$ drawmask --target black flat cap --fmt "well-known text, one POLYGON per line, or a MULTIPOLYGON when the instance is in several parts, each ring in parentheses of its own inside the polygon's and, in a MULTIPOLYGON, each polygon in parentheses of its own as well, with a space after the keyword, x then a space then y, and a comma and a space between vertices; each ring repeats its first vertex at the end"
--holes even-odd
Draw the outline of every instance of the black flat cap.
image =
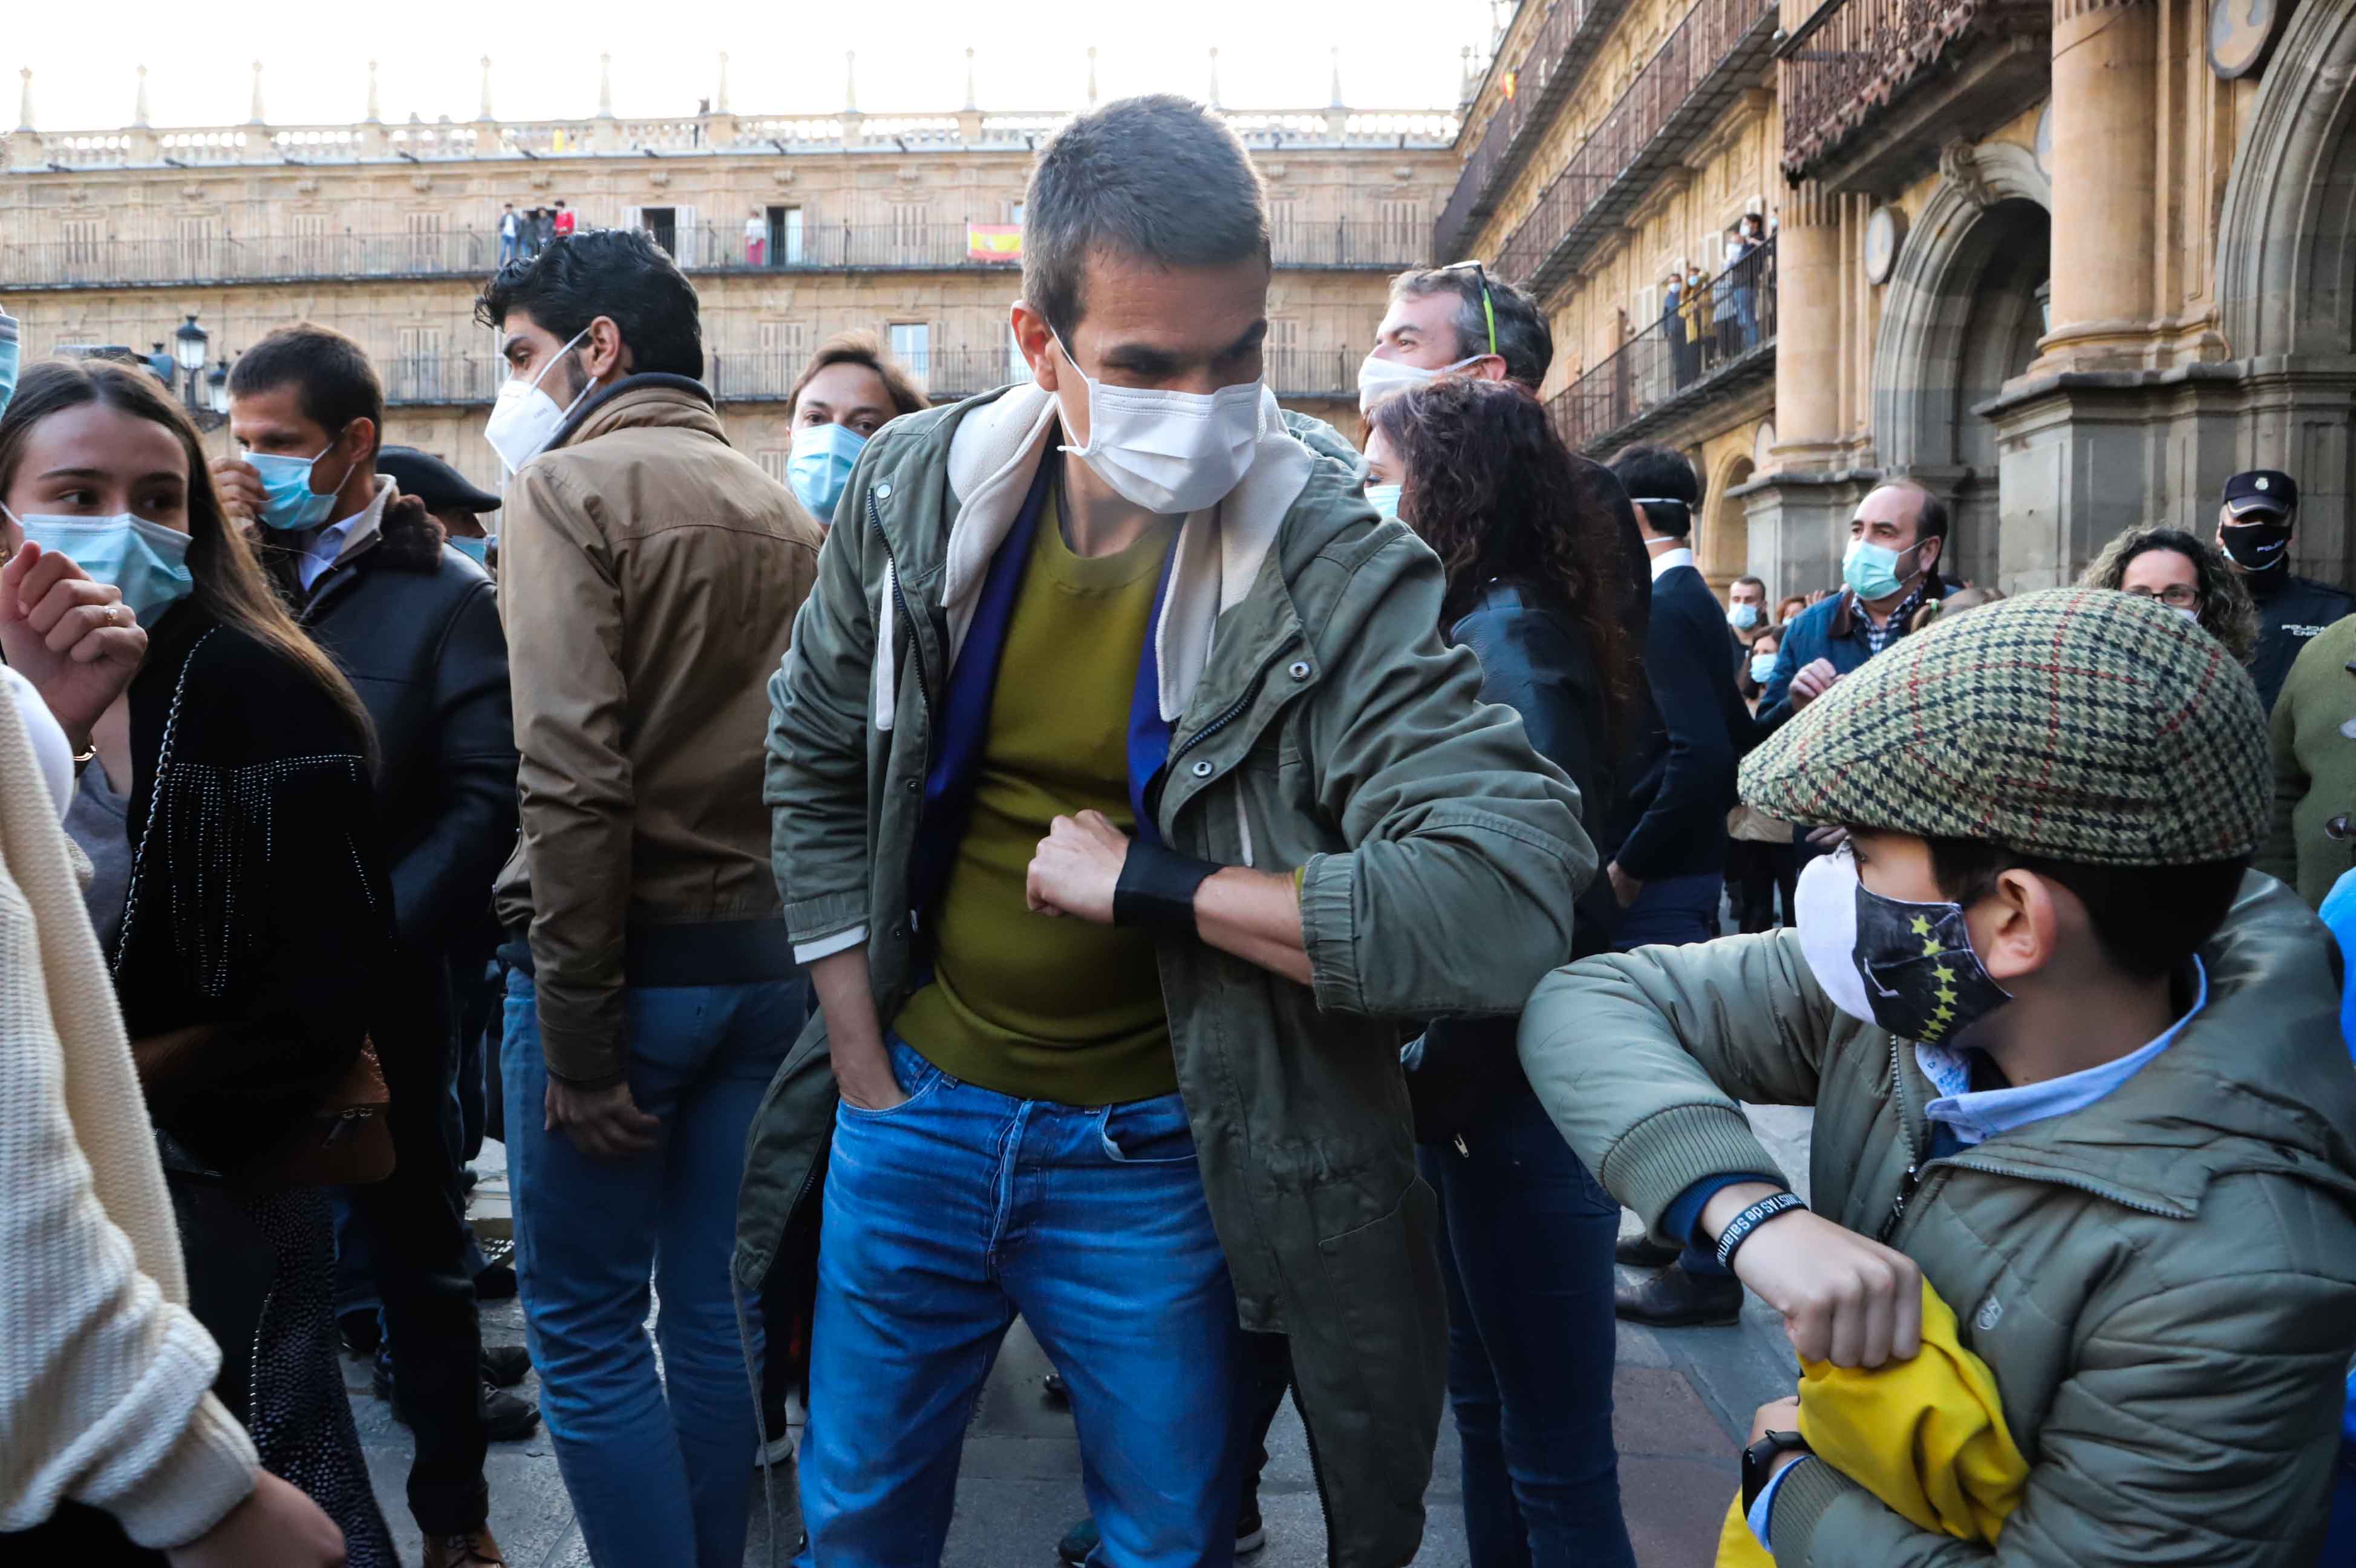
POLYGON ((2294 513, 2298 503, 2296 481, 2286 473, 2274 470, 2252 470, 2235 474, 2225 482, 2222 501, 2234 519, 2268 515, 2288 517, 2294 513))
POLYGON ((421 499, 429 511, 453 510, 478 514, 499 510, 501 499, 473 485, 446 462, 429 454, 406 446, 391 446, 380 448, 376 463, 377 471, 392 477, 402 493, 421 499))

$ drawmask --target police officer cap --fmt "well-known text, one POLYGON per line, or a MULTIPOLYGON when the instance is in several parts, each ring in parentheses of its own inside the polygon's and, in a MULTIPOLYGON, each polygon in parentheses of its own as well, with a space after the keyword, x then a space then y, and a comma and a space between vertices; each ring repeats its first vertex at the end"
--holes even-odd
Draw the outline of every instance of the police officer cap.
POLYGON ((2252 470, 2234 475, 2225 482, 2222 503, 2236 520, 2271 515, 2286 519, 2295 512, 2297 503, 2297 484, 2289 475, 2276 470, 2252 470))
POLYGON ((430 512, 458 511, 478 514, 499 510, 501 499, 471 484, 450 465, 435 456, 412 447, 391 446, 380 448, 376 466, 379 471, 391 477, 402 494, 421 499, 430 512))

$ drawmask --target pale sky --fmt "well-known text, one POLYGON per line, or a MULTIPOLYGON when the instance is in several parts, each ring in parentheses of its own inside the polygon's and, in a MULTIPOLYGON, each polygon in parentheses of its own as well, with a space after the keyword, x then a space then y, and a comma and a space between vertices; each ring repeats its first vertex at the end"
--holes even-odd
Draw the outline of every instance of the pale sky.
POLYGON ((145 64, 154 125, 238 124, 249 117, 252 60, 262 61, 266 117, 277 124, 349 123, 364 115, 367 60, 378 59, 383 119, 472 119, 477 107, 481 56, 492 57, 494 113, 505 119, 584 117, 596 111, 599 53, 613 53, 614 109, 619 116, 689 115, 716 87, 718 52, 729 51, 730 107, 736 113, 829 113, 842 106, 845 49, 858 50, 858 106, 868 114, 953 111, 965 102, 965 48, 974 47, 978 100, 984 110, 1052 110, 1078 105, 1085 92, 1087 48, 1096 45, 1101 97, 1147 91, 1206 91, 1209 48, 1218 46, 1221 102, 1237 109, 1294 109, 1327 102, 1333 46, 1340 45, 1344 99, 1355 107, 1453 110, 1464 44, 1484 50, 1499 0, 858 0, 830 7, 798 0, 429 0, 352 8, 268 0, 210 7, 180 0, 112 0, 95 8, 26 0, 0 26, 0 124, 15 124, 19 69, 32 68, 36 126, 51 131, 112 128, 131 122, 137 65, 145 64))

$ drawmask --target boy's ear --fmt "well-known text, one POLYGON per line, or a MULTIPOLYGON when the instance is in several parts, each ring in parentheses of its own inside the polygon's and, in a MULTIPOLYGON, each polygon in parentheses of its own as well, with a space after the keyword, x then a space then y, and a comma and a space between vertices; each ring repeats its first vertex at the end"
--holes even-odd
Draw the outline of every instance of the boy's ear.
POLYGON ((2059 945, 2062 917, 2052 884, 2018 866, 1999 874, 1993 890, 1966 913, 1975 947, 1988 975, 2001 984, 2038 972, 2052 962, 2059 945))

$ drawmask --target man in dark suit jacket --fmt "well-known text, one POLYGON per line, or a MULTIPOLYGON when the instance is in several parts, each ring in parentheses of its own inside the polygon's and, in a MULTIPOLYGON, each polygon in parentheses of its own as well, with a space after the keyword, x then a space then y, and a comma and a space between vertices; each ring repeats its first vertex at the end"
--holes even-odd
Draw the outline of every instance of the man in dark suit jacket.
POLYGON ((1751 736, 1751 721, 1734 684, 1723 611, 1695 564, 1689 540, 1700 488, 1689 464, 1673 450, 1640 446, 1622 453, 1612 467, 1629 495, 1651 561, 1653 602, 1645 640, 1645 666, 1655 721, 1622 800, 1622 832, 1606 869, 1622 912, 1612 936, 1615 948, 1706 940, 1716 934, 1727 842, 1726 815, 1736 801, 1736 767, 1751 736))
MULTIPOLYGON (((1630 497, 1654 575, 1644 662, 1653 711, 1650 730, 1631 765, 1633 780, 1621 798, 1617 838, 1605 868, 1618 912, 1610 945, 1623 951, 1642 945, 1698 943, 1718 935, 1728 842, 1727 817, 1737 799, 1737 766, 1755 730, 1736 687, 1724 611, 1696 565, 1689 540, 1701 489, 1690 464, 1673 450, 1645 445, 1622 451, 1611 466, 1630 497)), ((1662 1268, 1635 1286, 1621 1286, 1615 1302, 1621 1317, 1655 1325, 1725 1324, 1739 1318, 1743 1287, 1707 1254, 1688 1252, 1677 1267, 1662 1268)), ((1656 1265, 1671 1262, 1667 1254, 1646 1250, 1629 1256, 1624 1243, 1621 1262, 1656 1265)))

